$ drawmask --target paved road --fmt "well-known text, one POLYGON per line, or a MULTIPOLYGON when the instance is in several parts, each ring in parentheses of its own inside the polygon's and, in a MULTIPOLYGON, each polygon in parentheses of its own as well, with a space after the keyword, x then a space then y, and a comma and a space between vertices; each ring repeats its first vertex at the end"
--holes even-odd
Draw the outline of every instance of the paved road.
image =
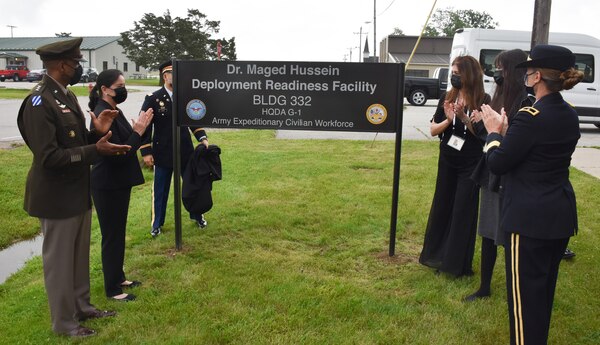
MULTIPOLYGON (((578 148, 573 157, 573 165, 591 174, 600 178, 600 149, 581 149, 587 147, 600 147, 600 129, 591 124, 581 124, 581 137, 578 143, 578 148)), ((402 138, 406 140, 438 140, 429 136, 429 122, 435 110, 437 100, 429 100, 425 106, 417 107, 406 104, 404 112, 402 138)), ((365 140, 395 140, 395 134, 387 133, 330 132, 326 131, 295 131, 281 130, 277 132, 277 138, 288 139, 342 139, 365 140)), ((22 100, 6 100, 0 99, 0 147, 5 146, 10 142, 19 141, 20 137, 16 123, 17 114, 22 100)), ((126 101, 120 107, 128 118, 133 118, 137 116, 146 94, 157 89, 157 87, 133 86, 129 88, 140 90, 139 92, 130 92, 126 101)), ((36 83, 4 81, 0 83, 0 87, 15 88, 32 88, 36 83)), ((78 99, 83 109, 87 109, 88 97, 79 97, 78 99)))
MULTIPOLYGON (((437 100, 429 100, 425 106, 418 107, 412 106, 406 103, 404 112, 402 138, 408 140, 437 140, 437 137, 432 138, 429 133, 429 125, 437 104, 437 100)), ((290 139, 297 138, 320 139, 343 139, 366 140, 395 140, 395 134, 385 133, 376 134, 372 133, 318 131, 301 131, 279 130, 276 137, 290 139)), ((578 143, 578 147, 589 147, 591 146, 600 147, 600 129, 591 124, 581 124, 581 132, 582 136, 578 143)))
MULTIPOLYGON (((581 124, 581 137, 578 143, 578 146, 572 157, 572 165, 576 168, 600 179, 600 150, 592 147, 600 147, 600 129, 590 124, 581 124)), ((434 112, 438 101, 430 100, 425 106, 417 107, 405 104, 402 135, 402 139, 421 140, 438 140, 437 137, 432 138, 429 133, 429 122, 434 112)), ((385 133, 381 134, 369 133, 345 132, 290 131, 280 131, 276 134, 278 138, 295 139, 342 139, 365 140, 395 140, 395 134, 385 133)))
MULTIPOLYGON (((16 121, 18 113, 22 100, 6 99, 0 99, 0 143, 3 142, 17 141, 21 139, 17 126, 16 121)), ((155 91, 159 87, 137 86, 131 86, 130 89, 138 90, 138 92, 130 92, 127 99, 123 104, 119 106, 123 111, 126 117, 131 118, 136 118, 147 93, 155 91)), ((37 83, 4 81, 6 82, 0 82, 0 88, 4 87, 9 88, 20 88, 29 89, 35 86, 37 83)), ((82 109, 86 110, 89 109, 87 105, 89 100, 88 97, 77 97, 82 109)))

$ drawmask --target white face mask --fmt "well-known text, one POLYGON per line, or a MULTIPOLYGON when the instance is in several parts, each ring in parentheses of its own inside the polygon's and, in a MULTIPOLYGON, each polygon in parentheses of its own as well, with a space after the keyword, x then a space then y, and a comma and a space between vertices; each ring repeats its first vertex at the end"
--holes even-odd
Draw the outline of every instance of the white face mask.
POLYGON ((170 88, 172 85, 172 73, 168 72, 165 72, 163 75, 165 85, 169 86, 170 88))

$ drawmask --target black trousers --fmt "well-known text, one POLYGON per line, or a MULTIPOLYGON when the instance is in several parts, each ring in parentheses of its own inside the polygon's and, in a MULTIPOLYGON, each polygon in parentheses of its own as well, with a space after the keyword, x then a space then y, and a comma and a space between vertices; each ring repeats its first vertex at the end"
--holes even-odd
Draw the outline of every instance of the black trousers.
POLYGON ((469 178, 479 158, 475 157, 447 157, 441 151, 438 163, 438 173, 436 183, 436 188, 430 212, 424 239, 423 248, 419 259, 420 263, 458 277, 473 274, 472 267, 475 246, 479 196, 479 187, 469 178))
POLYGON ((506 275, 511 344, 516 345, 547 344, 548 335, 554 296, 559 267, 563 255, 570 238, 550 240, 536 239, 517 234, 510 234, 510 238, 505 247, 506 275))
POLYGON ((111 297, 123 293, 121 283, 126 280, 125 274, 123 270, 125 251, 125 240, 126 228, 131 189, 130 188, 112 190, 104 189, 92 189, 92 195, 100 226, 102 237, 101 245, 102 263, 105 290, 106 296, 111 297))

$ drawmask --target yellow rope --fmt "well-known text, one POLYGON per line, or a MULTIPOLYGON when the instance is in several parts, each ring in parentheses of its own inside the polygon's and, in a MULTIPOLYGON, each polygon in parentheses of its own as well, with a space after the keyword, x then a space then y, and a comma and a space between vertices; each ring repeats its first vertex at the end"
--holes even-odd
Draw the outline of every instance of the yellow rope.
POLYGON ((407 62, 405 66, 405 70, 407 70, 419 44, 422 36, 427 26, 429 20, 432 14, 438 0, 434 0, 432 7, 425 23, 415 45, 407 62))

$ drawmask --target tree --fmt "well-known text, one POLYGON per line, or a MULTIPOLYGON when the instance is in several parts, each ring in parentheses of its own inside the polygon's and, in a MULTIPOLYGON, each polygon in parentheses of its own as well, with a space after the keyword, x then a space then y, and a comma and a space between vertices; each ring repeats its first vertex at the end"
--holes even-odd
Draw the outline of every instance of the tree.
POLYGON ((499 24, 494 21, 491 15, 486 12, 479 12, 472 10, 455 10, 452 7, 436 10, 430 22, 424 30, 424 36, 434 37, 441 36, 445 36, 452 37, 458 28, 479 28, 494 29, 499 24))
POLYGON ((139 22, 134 22, 134 29, 121 33, 120 45, 124 48, 126 56, 140 66, 148 68, 155 68, 163 62, 174 57, 181 59, 212 60, 217 60, 217 41, 221 41, 221 60, 236 60, 235 38, 212 38, 213 34, 218 34, 220 22, 208 20, 205 15, 195 9, 188 9, 187 18, 172 17, 168 9, 163 16, 156 16, 151 13, 146 13, 139 22))
POLYGON ((392 35, 401 36, 405 36, 404 31, 397 27, 395 27, 392 33, 392 35))
POLYGON ((55 36, 58 37, 71 37, 71 33, 69 32, 70 33, 64 32, 60 32, 62 33, 55 33, 55 36))

